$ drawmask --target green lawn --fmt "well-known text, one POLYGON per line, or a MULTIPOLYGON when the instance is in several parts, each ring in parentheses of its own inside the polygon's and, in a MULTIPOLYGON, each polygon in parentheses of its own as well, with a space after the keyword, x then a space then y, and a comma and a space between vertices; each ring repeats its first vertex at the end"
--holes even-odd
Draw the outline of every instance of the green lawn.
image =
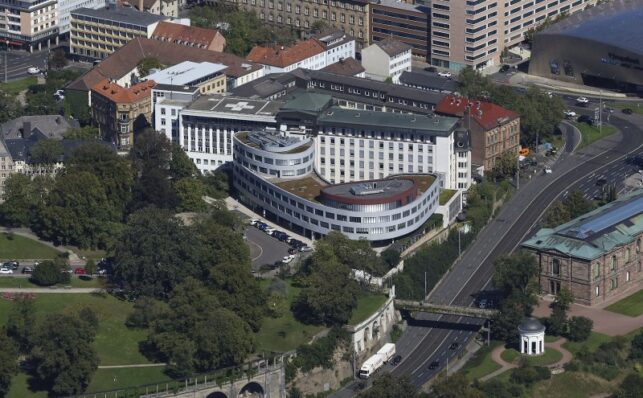
POLYGON ((627 108, 631 109, 634 113, 641 114, 643 114, 643 105, 642 107, 640 103, 628 103, 624 102, 626 103, 614 103, 608 104, 608 106, 617 109, 622 109, 627 108))
POLYGON ((639 291, 605 308, 610 311, 633 317, 636 317, 643 314, 643 290, 639 290, 639 291))
POLYGON ((447 189, 443 189, 440 191, 439 198, 439 205, 445 205, 453 196, 457 191, 455 190, 447 189))
MULTIPOLYGON (((295 319, 291 311, 287 310, 283 316, 276 318, 270 318, 268 317, 263 319, 260 331, 255 334, 255 340, 257 348, 257 352, 285 352, 296 349, 300 345, 308 343, 312 338, 316 334, 323 330, 324 326, 306 325, 295 319)), ((301 289, 292 285, 291 281, 287 280, 287 302, 288 309, 301 289)), ((264 279, 259 282, 263 289, 266 289, 272 281, 268 279, 264 279)))
POLYGON ((478 350, 470 360, 464 365, 463 371, 469 381, 473 381, 489 374, 502 367, 491 359, 491 351, 504 343, 497 341, 492 341, 490 346, 485 346, 478 350))
POLYGON ((575 355, 585 347, 588 351, 592 352, 596 350, 600 344, 610 341, 612 338, 609 336, 596 332, 592 332, 590 336, 586 341, 582 342, 575 342, 569 341, 563 344, 563 347, 575 355))
MULTIPOLYGON (((30 281, 29 277, 7 276, 0 276, 0 288, 42 288, 42 287, 30 281)), ((87 280, 78 278, 76 275, 72 276, 69 284, 62 284, 57 286, 56 288, 61 289, 66 285, 68 285, 77 288, 96 288, 101 287, 101 282, 100 278, 96 277, 87 280)))
POLYGON ((16 96, 22 91, 26 90, 29 86, 37 84, 37 77, 33 76, 30 76, 25 78, 6 83, 0 83, 0 89, 6 92, 11 96, 16 96))
POLYGON ((51 259, 57 256, 59 252, 48 246, 28 238, 16 234, 0 233, 0 259, 51 259))
MULTIPOLYGON (((147 368, 102 369, 98 369, 86 391, 88 393, 93 393, 118 389, 124 389, 128 387, 168 382, 172 379, 164 373, 165 367, 149 367, 147 368)), ((160 386, 159 389, 164 388, 160 386)), ((157 392, 155 390, 150 392, 157 392)))
MULTIPOLYGON (((116 365, 150 363, 138 350, 138 343, 146 339, 146 331, 129 329, 124 324, 125 320, 132 308, 132 303, 119 300, 109 295, 87 294, 36 294, 36 309, 38 316, 43 316, 50 313, 70 311, 87 306, 95 311, 99 319, 99 329, 94 344, 100 358, 100 365, 116 365)), ((0 298, 0 325, 5 324, 12 302, 0 298)))
POLYGON ((357 306, 353 312, 351 318, 349 322, 350 325, 357 325, 367 319, 377 311, 387 300, 387 296, 380 294, 376 294, 366 293, 359 296, 357 306))
POLYGON ((561 360, 563 355, 560 351, 550 348, 545 347, 545 353, 541 355, 537 356, 525 357, 526 361, 530 364, 534 366, 545 366, 553 364, 561 360))
POLYGON ((507 349, 501 353, 501 358, 504 360, 509 363, 513 363, 517 358, 521 356, 521 354, 516 350, 512 348, 511 349, 507 349))
POLYGON ((580 130, 582 137, 582 141, 580 145, 581 148, 586 146, 594 142, 607 137, 613 134, 617 131, 616 127, 608 124, 603 123, 602 127, 595 126, 591 126, 585 123, 580 123, 574 122, 573 124, 580 130))
POLYGON ((562 337, 558 336, 546 335, 545 338, 545 342, 548 343, 552 343, 557 341, 562 337))

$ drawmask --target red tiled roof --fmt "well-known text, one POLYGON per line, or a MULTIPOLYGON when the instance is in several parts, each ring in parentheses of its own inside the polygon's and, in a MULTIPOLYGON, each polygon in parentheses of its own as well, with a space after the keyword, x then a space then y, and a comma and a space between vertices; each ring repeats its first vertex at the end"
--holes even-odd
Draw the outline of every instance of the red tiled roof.
POLYGON ((519 117, 517 113, 490 102, 478 101, 451 95, 444 97, 436 107, 435 112, 447 115, 463 117, 468 105, 471 111, 470 115, 471 119, 477 123, 485 130, 489 130, 494 128, 499 125, 519 117))
POLYGON ((206 47, 209 47, 219 32, 217 30, 183 25, 174 23, 164 22, 160 22, 157 26, 152 35, 154 39, 173 42, 182 41, 206 47))
POLYGON ((120 79, 135 68, 141 60, 147 57, 155 57, 165 66, 171 66, 184 61, 220 63, 228 67, 222 72, 228 76, 239 77, 260 69, 258 65, 250 64, 242 58, 231 54, 180 45, 178 44, 139 37, 133 39, 124 46, 120 48, 99 64, 66 87, 72 90, 88 91, 96 84, 104 79, 116 80, 120 79))
POLYGON ((316 40, 312 39, 310 40, 300 41, 291 47, 283 48, 285 47, 277 48, 256 46, 251 50, 246 59, 250 61, 267 65, 279 67, 286 67, 318 54, 324 52, 324 47, 316 40))
POLYGON ((143 98, 151 96, 151 89, 157 84, 152 80, 148 80, 134 85, 128 88, 123 87, 106 79, 92 86, 92 91, 100 94, 116 103, 133 103, 142 100, 143 98))

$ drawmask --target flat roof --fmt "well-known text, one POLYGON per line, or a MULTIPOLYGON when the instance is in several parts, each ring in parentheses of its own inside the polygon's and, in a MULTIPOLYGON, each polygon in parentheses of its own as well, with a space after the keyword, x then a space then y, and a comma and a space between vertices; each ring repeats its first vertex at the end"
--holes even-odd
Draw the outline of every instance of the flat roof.
POLYGON ((279 101, 274 101, 223 96, 221 95, 203 95, 196 99, 186 110, 204 111, 208 111, 231 114, 268 116, 273 116, 277 114, 283 103, 279 101))
POLYGON ((148 75, 144 78, 163 84, 182 85, 187 85, 205 77, 222 72, 222 71, 228 67, 222 64, 207 62, 199 62, 185 61, 180 63, 148 75))
POLYGON ((341 108, 337 106, 333 106, 319 116, 317 121, 321 125, 339 125, 354 126, 358 128, 373 128, 408 132, 441 136, 448 136, 456 129, 459 119, 454 117, 449 117, 434 115, 403 114, 399 113, 358 110, 341 108))
POLYGON ((351 200, 373 200, 386 199, 412 189, 415 185, 413 181, 409 179, 397 178, 373 181, 357 181, 348 183, 333 185, 327 187, 323 189, 323 193, 351 200))
POLYGON ((607 44, 635 52, 643 55, 643 5, 643 0, 613 0, 584 10, 568 17, 539 33, 539 35, 558 35, 571 36, 607 44))
POLYGON ((418 12, 427 13, 431 10, 429 7, 419 4, 413 4, 407 3, 403 1, 397 0, 378 0, 374 5, 375 6, 379 5, 394 8, 410 11, 414 11, 418 12))
POLYGON ((119 23, 129 24, 142 27, 146 27, 157 22, 170 19, 170 17, 152 14, 147 12, 142 12, 130 7, 120 7, 116 8, 93 9, 89 8, 79 8, 71 12, 72 15, 78 15, 119 23))

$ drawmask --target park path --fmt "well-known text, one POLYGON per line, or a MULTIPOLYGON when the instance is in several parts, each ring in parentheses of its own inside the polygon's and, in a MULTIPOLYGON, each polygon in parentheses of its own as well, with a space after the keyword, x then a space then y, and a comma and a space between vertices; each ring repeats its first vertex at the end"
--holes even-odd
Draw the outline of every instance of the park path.
POLYGON ((158 367, 162 367, 167 366, 167 363, 150 363, 146 364, 140 364, 118 365, 112 365, 98 366, 99 369, 116 369, 137 368, 158 367))
POLYGON ((70 294, 68 293, 76 294, 100 293, 104 289, 96 288, 0 288, 0 293, 23 293, 46 294, 70 294))
POLYGON ((549 343, 545 343, 545 348, 552 348, 562 353, 562 358, 557 362, 547 366, 550 368, 556 368, 561 367, 570 362, 574 358, 571 352, 561 346, 568 340, 565 338, 561 338, 555 342, 549 343))
POLYGON ((69 249, 63 246, 58 246, 49 241, 43 240, 36 235, 28 228, 22 228, 0 227, 0 233, 10 233, 31 239, 49 247, 59 252, 64 253, 69 253, 68 261, 71 266, 84 266, 86 263, 86 261, 80 258, 76 253, 69 249))

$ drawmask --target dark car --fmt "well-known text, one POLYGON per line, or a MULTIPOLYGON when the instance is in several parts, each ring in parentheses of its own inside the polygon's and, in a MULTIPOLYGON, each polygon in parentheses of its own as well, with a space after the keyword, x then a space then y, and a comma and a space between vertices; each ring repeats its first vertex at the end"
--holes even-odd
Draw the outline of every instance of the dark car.
POLYGON ((629 115, 631 115, 633 113, 632 109, 628 108, 624 108, 623 110, 622 108, 622 113, 629 115))
POLYGON ((431 362, 429 366, 428 365, 428 369, 432 370, 437 369, 440 365, 440 361, 438 360, 431 362))
POLYGON ((429 67, 425 67, 424 70, 425 71, 430 72, 437 73, 437 71, 438 71, 436 67, 430 66, 429 67))
POLYGON ((397 365, 402 361, 402 357, 401 355, 398 355, 394 356, 391 362, 392 365, 397 365))
POLYGON ((29 274, 33 273, 33 269, 30 267, 24 267, 21 272, 24 274, 29 274))
POLYGON ((593 125, 593 120, 590 116, 586 115, 580 115, 577 120, 577 122, 581 123, 585 123, 589 125, 593 125))
POLYGON ((17 261, 8 261, 3 264, 3 267, 8 268, 13 270, 17 270, 19 267, 19 262, 17 261))
POLYGON ((599 178, 596 182, 596 186, 601 187, 607 184, 607 179, 603 178, 599 178))
POLYGON ((510 68, 510 66, 506 64, 503 64, 500 69, 500 72, 504 73, 508 71, 510 68))
POLYGON ((449 349, 451 350, 455 350, 459 348, 459 343, 455 342, 454 342, 450 345, 449 349))

